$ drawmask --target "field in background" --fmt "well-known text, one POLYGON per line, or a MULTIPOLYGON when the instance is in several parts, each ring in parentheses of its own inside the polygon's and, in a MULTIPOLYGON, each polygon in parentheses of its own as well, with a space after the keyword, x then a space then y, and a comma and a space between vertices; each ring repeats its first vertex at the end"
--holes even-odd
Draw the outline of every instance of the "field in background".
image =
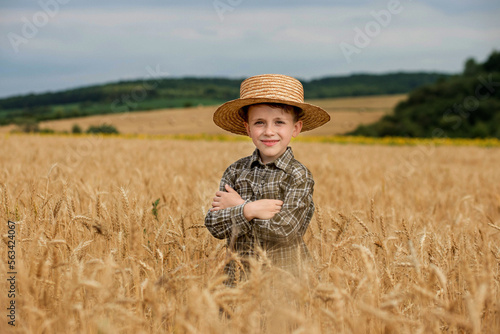
MULTIPOLYGON (((306 333, 336 332, 343 333, 438 333, 443 332, 494 333, 500 331, 500 172, 500 150, 496 148, 416 146, 412 147, 343 145, 293 142, 295 156, 310 169, 316 182, 314 197, 317 209, 305 238, 315 261, 315 269, 304 272, 300 281, 254 263, 250 280, 234 289, 224 288, 219 275, 226 258, 224 242, 211 237, 202 224, 223 171, 231 162, 253 151, 252 142, 219 142, 21 135, 0 137, 0 207, 1 233, 6 246, 7 219, 17 220, 17 325, 13 332, 52 333, 149 333, 166 332, 189 333, 289 332, 306 333), (220 307, 230 314, 230 319, 219 316, 220 307), (160 199, 156 212, 152 210, 155 199, 160 199)), ((8 330, 5 315, 0 324, 0 333, 8 330)), ((0 304, 7 305, 7 293, 1 293, 0 304)), ((4 255, 0 268, 6 274, 7 262, 4 255)), ((2 291, 7 291, 7 281, 2 279, 2 291)))
MULTIPOLYGON (((105 123, 114 125, 121 133, 134 134, 221 134, 225 132, 213 123, 212 118, 216 106, 211 107, 198 107, 182 109, 165 109, 161 110, 102 115, 62 120, 41 122, 39 127, 52 129, 58 131, 71 131, 73 125, 78 124, 84 131, 91 125, 98 125, 105 123)), ((354 130, 359 124, 369 124, 378 120, 387 113, 391 113, 394 106, 400 101, 404 100, 407 95, 390 95, 388 96, 377 96, 312 100, 307 102, 323 107, 332 116, 332 121, 315 130, 303 133, 306 135, 338 135, 354 130)), ((0 127, 0 132, 10 132, 15 126, 0 127)))

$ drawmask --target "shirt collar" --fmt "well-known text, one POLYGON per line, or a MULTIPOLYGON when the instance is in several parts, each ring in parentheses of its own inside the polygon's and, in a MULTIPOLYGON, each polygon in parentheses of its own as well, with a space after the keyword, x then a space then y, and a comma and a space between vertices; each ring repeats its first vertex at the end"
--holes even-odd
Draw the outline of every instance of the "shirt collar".
MULTIPOLYGON (((270 163, 268 163, 268 165, 272 165, 273 164, 277 167, 285 171, 294 157, 291 147, 287 147, 285 151, 279 158, 274 161, 270 163)), ((263 165, 264 165, 261 160, 260 157, 259 150, 256 148, 253 153, 250 160, 249 164, 249 168, 250 168, 256 164, 263 165)))

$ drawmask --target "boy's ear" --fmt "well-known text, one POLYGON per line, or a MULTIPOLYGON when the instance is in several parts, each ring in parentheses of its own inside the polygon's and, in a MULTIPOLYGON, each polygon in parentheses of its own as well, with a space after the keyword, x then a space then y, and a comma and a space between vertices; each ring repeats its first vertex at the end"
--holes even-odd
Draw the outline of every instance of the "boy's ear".
POLYGON ((294 129, 292 133, 292 137, 296 137, 301 131, 302 130, 303 122, 301 119, 294 124, 294 129))
POLYGON ((250 138, 250 133, 249 124, 246 122, 244 122, 244 125, 247 132, 247 134, 250 138))

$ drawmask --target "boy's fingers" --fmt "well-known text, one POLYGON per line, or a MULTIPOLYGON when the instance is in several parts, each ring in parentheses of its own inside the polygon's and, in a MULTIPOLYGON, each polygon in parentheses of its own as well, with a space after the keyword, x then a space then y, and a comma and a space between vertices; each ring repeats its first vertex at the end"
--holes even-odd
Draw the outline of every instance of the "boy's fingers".
POLYGON ((231 188, 228 184, 225 184, 225 189, 229 192, 235 192, 235 190, 231 188))

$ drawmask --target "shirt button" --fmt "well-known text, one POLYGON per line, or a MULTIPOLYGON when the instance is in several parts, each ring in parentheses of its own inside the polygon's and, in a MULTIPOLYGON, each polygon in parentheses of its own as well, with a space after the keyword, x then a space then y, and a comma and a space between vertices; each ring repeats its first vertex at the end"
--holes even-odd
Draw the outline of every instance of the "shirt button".
POLYGON ((262 185, 265 184, 265 180, 261 180, 261 183, 262 185))

